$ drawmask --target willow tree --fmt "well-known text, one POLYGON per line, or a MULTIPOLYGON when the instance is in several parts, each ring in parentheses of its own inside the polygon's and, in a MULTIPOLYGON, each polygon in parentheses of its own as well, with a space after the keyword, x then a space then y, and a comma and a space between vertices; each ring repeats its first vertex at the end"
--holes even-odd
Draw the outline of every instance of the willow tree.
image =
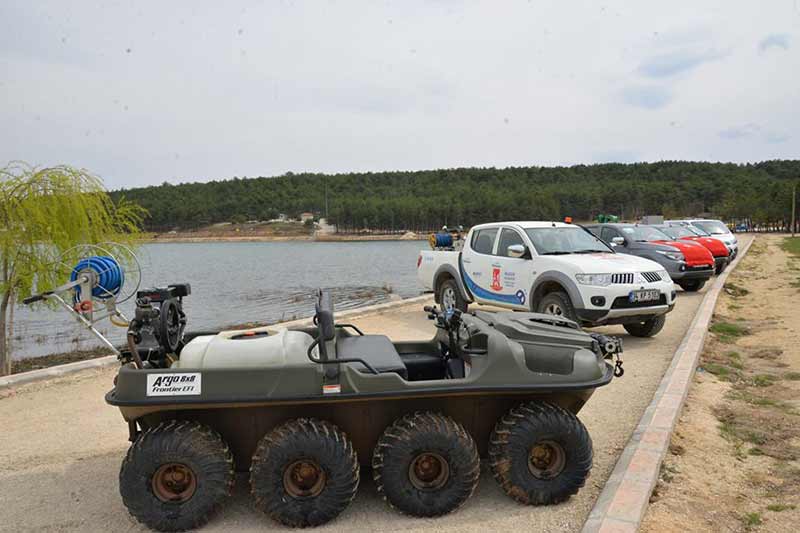
POLYGON ((64 273, 56 266, 62 253, 80 244, 94 244, 101 241, 118 240, 129 241, 137 235, 145 210, 123 199, 114 203, 105 191, 101 179, 85 170, 66 166, 39 168, 15 161, 0 170, 0 376, 11 372, 11 347, 14 307, 20 296, 24 298, 34 290, 41 292, 62 284, 67 280, 57 278, 64 273))

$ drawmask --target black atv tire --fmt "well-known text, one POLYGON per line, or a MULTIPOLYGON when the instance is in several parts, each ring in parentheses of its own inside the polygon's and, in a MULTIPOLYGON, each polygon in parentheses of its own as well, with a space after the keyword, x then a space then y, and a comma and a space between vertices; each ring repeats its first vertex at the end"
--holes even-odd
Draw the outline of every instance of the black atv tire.
POLYGON ((447 311, 445 300, 451 301, 453 302, 452 307, 466 313, 468 309, 468 305, 458 285, 454 279, 450 278, 442 282, 438 288, 437 299, 443 310, 447 311), (450 296, 446 296, 449 292, 450 296))
POLYGON ((512 409, 497 422, 490 438, 488 455, 494 478, 509 497, 525 505, 547 505, 563 502, 583 487, 592 467, 593 451, 591 439, 585 427, 574 414, 556 405, 540 402, 528 402, 512 409), (544 454, 533 459, 533 453, 544 454))
POLYGON ((152 529, 160 531, 181 531, 197 528, 207 523, 211 515, 232 492, 235 480, 232 453, 220 435, 206 426, 190 421, 171 420, 163 422, 139 435, 130 448, 122 464, 119 477, 120 493, 124 504, 132 516, 141 523, 152 529))
POLYGON ((401 417, 385 430, 374 449, 372 461, 373 475, 378 493, 392 507, 407 515, 422 517, 440 516, 454 511, 470 498, 477 486, 480 474, 480 461, 475 442, 462 426, 449 417, 433 412, 418 412, 401 417))
POLYGON ((535 312, 549 314, 566 318, 573 321, 578 322, 578 318, 570 298, 567 293, 560 291, 555 291, 547 294, 539 300, 535 312))
POLYGON ((623 324, 624 329, 631 335, 637 337, 650 337, 654 336, 662 330, 666 321, 666 314, 662 314, 651 318, 644 322, 630 323, 623 324))
POLYGON ((250 484, 256 507, 281 524, 292 527, 319 526, 332 520, 345 510, 355 497, 359 482, 359 465, 355 449, 346 434, 336 426, 328 422, 311 418, 299 418, 285 423, 269 432, 261 439, 253 456, 250 471, 250 484))
POLYGON ((684 281, 678 282, 679 286, 686 292, 696 292, 700 290, 705 284, 707 280, 688 280, 684 281))

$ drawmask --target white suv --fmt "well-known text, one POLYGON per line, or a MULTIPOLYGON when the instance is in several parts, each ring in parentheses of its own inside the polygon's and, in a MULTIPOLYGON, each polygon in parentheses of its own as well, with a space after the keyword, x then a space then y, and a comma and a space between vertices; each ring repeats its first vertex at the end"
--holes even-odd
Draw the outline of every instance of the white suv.
POLYGON ((672 310, 676 296, 673 281, 661 265, 650 260, 625 254, 618 254, 602 241, 580 226, 557 222, 505 222, 479 225, 472 228, 461 251, 421 251, 418 263, 418 277, 423 286, 435 293, 437 301, 446 307, 465 308, 472 302, 522 310, 561 315, 587 326, 622 324, 629 333, 638 336, 652 336, 663 328, 666 313, 672 310))

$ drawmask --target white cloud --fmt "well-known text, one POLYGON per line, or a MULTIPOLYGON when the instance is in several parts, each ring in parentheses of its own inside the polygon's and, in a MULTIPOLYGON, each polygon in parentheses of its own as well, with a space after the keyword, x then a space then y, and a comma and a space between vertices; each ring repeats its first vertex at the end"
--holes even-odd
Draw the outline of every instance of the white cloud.
POLYGON ((759 42, 758 46, 759 52, 763 53, 772 48, 779 48, 784 50, 788 50, 790 45, 790 36, 787 34, 770 34, 759 42))
POLYGON ((630 105, 647 109, 659 109, 669 104, 672 98, 672 94, 670 89, 664 86, 648 85, 644 86, 640 85, 626 87, 622 92, 623 101, 630 105))
POLYGON ((711 49, 713 50, 680 50, 661 55, 656 55, 647 59, 638 67, 637 72, 646 77, 651 78, 664 78, 686 73, 706 63, 718 60, 723 58, 729 53, 711 49))
POLYGON ((758 133, 762 128, 757 124, 749 123, 739 126, 733 126, 725 129, 719 132, 720 137, 727 140, 735 140, 752 137, 758 133))

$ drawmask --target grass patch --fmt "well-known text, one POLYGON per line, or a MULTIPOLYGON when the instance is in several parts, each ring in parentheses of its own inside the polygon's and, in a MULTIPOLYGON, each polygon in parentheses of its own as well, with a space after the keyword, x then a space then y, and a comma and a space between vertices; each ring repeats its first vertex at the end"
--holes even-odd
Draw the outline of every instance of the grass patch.
POLYGON ((734 298, 737 298, 748 295, 750 291, 742 287, 731 282, 727 282, 723 287, 723 288, 727 294, 734 298))
POLYGON ((717 322, 710 327, 709 331, 717 335, 719 341, 723 343, 730 344, 735 343, 736 338, 751 334, 747 327, 739 324, 728 322, 717 322))
POLYGON ((741 455, 738 449, 743 441, 758 445, 766 444, 767 440, 767 436, 759 431, 744 428, 732 420, 721 420, 719 427, 719 431, 724 439, 737 445, 737 455, 741 455))
POLYGON ((744 366, 742 361, 741 356, 738 352, 734 351, 730 351, 724 355, 730 360, 729 365, 733 368, 739 370, 743 370, 744 366))
POLYGON ((668 464, 666 461, 662 463, 660 470, 660 479, 667 483, 671 483, 676 475, 679 471, 675 466, 668 464))
POLYGON ((717 363, 711 362, 707 362, 702 365, 703 369, 708 372, 722 379, 730 381, 734 378, 737 377, 737 373, 729 367, 725 365, 717 363))
POLYGON ((751 357, 763 359, 774 360, 778 358, 783 354, 783 350, 779 348, 771 347, 763 348, 751 354, 751 357))
POLYGON ((766 507, 770 511, 776 512, 780 512, 788 510, 792 510, 796 509, 796 505, 786 504, 771 504, 766 507))
POLYGON ((711 326, 710 331, 717 334, 731 336, 743 336, 748 334, 747 328, 743 326, 737 324, 725 322, 718 322, 711 326))
POLYGON ((790 404, 783 401, 761 396, 754 394, 747 389, 739 386, 735 389, 728 392, 727 397, 733 400, 738 400, 753 406, 774 408, 793 415, 795 411, 793 405, 790 404))
POLYGON ((768 374, 758 374, 753 377, 753 384, 757 387, 767 387, 773 385, 776 380, 776 377, 768 374))
POLYGON ((784 379, 792 381, 800 381, 800 372, 788 372, 783 375, 784 379))
POLYGON ((788 253, 796 256, 800 256, 800 237, 786 237, 781 244, 781 248, 788 253))
POLYGON ((763 523, 763 519, 760 512, 751 512, 745 514, 742 518, 742 522, 746 529, 750 529, 763 523))

